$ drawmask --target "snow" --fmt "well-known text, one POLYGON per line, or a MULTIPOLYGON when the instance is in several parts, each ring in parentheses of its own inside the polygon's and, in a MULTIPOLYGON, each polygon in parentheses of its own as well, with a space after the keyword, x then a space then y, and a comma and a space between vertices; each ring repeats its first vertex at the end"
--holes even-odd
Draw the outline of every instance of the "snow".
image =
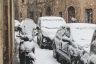
POLYGON ((28 55, 29 57, 34 58, 35 61, 36 59, 36 57, 34 53, 32 52, 31 51, 28 55))
POLYGON ((33 29, 37 28, 36 27, 36 25, 32 19, 27 18, 24 20, 22 20, 21 24, 22 32, 25 34, 32 35, 33 29))
MULTIPOLYGON (((81 23, 69 23, 68 25, 71 29, 72 36, 75 42, 75 44, 77 44, 79 49, 78 49, 80 52, 81 60, 83 60, 85 64, 89 61, 89 56, 93 62, 94 60, 93 59, 95 58, 91 58, 90 55, 90 48, 91 42, 93 35, 94 32, 96 28, 96 25, 95 24, 81 23), (82 52, 86 51, 85 52, 85 53, 82 52)), ((93 56, 92 55, 92 57, 93 57, 93 56)), ((95 61, 95 63, 96 63, 96 62, 95 61)))
POLYGON ((34 43, 33 41, 29 42, 31 41, 25 41, 21 46, 21 50, 31 51, 33 47, 34 49, 34 46, 35 48, 34 43))
MULTIPOLYGON (((19 33, 18 31, 15 31, 15 39, 16 43, 20 44, 18 43, 20 43, 20 38, 16 37, 17 35, 18 37, 19 33)), ((15 27, 19 27, 20 26, 20 22, 17 20, 15 20, 15 27)))
MULTIPOLYGON (((29 56, 35 58, 35 60, 34 64, 61 64, 58 62, 57 61, 53 56, 53 51, 52 50, 40 49, 38 45, 37 44, 37 36, 32 37, 34 40, 32 41, 23 41, 25 42, 21 45, 21 49, 24 50, 30 51, 34 46, 35 48, 36 52, 35 50, 35 55, 31 52, 28 54, 29 56)), ((21 25, 22 30, 24 34, 21 34, 22 37, 25 36, 29 37, 30 39, 32 35, 34 33, 32 33, 34 28, 36 28, 36 24, 34 24, 33 20, 26 18, 28 19, 23 20, 20 25, 21 25)), ((20 38, 16 36, 19 35, 19 32, 15 32, 15 38, 17 42, 15 42, 19 44, 18 45, 20 44, 20 38)), ((18 60, 17 62, 19 62, 18 60)), ((18 47, 18 46, 17 45, 17 47, 18 47)), ((17 55, 18 55, 18 54, 17 53, 17 55)))
POLYGON ((44 49, 40 49, 38 45, 36 44, 37 38, 36 40, 37 36, 36 35, 34 39, 35 45, 34 43, 35 47, 35 58, 36 56, 35 63, 33 64, 60 64, 53 56, 53 50, 44 49))
POLYGON ((45 49, 41 49, 37 47, 36 50, 36 55, 35 53, 36 57, 35 64, 61 64, 58 62, 57 61, 53 56, 53 51, 51 50, 45 49))
POLYGON ((41 27, 42 33, 43 35, 50 38, 51 39, 53 39, 54 38, 59 27, 62 26, 66 25, 66 23, 64 19, 60 17, 50 16, 46 16, 44 17, 40 17, 38 23, 40 22, 41 23, 41 27))
POLYGON ((51 16, 52 17, 42 17, 40 18, 41 22, 41 27, 52 28, 50 29, 54 28, 52 29, 57 28, 66 24, 65 20, 63 18, 59 17, 55 17, 51 16))
POLYGON ((16 36, 20 35, 19 34, 19 32, 15 32, 15 43, 19 44, 20 42, 20 38, 16 36))
POLYGON ((88 63, 89 57, 89 53, 85 53, 82 57, 81 55, 81 58, 84 62, 86 64, 88 63))
POLYGON ((42 34, 47 37, 49 37, 52 41, 55 36, 58 29, 53 29, 41 28, 42 30, 42 34))
POLYGON ((20 22, 17 20, 15 20, 15 27, 16 27, 20 26, 20 22))
POLYGON ((89 60, 95 64, 96 64, 96 55, 92 54, 89 59, 89 60))
MULTIPOLYGON (((95 24, 79 23, 69 23, 68 25, 71 29, 72 34, 71 34, 74 40, 74 43, 79 45, 80 47, 81 48, 88 52, 81 56, 81 59, 84 60, 85 64, 86 63, 88 62, 88 58, 92 61, 95 63, 96 55, 91 55, 90 58, 89 58, 90 44, 92 39, 93 33, 96 28, 96 25, 95 24)), ((29 54, 30 57, 34 57, 35 58, 36 56, 35 64, 60 64, 53 56, 53 50, 44 49, 40 49, 36 43, 37 41, 37 36, 34 36, 34 37, 34 41, 28 41, 24 42, 24 43, 21 47, 22 50, 31 50, 34 46, 35 48, 35 56, 32 52, 30 53, 29 54)), ((27 19, 23 20, 20 24, 19 21, 15 20, 15 26, 17 26, 21 25, 22 28, 25 35, 30 38, 33 38, 33 37, 30 37, 34 34, 32 32, 34 31, 32 30, 36 28, 36 25, 32 19, 25 18, 27 19)), ((52 22, 52 24, 47 23, 44 25, 45 27, 42 28, 43 32, 44 35, 50 37, 52 39, 53 39, 58 29, 57 28, 59 25, 56 27, 55 25, 59 24, 58 20, 56 24, 52 22), (46 27, 46 25, 50 25, 51 27, 47 28, 46 27), (52 25, 53 25, 55 26, 52 27, 52 25), (54 28, 56 29, 53 29, 54 28)), ((19 35, 19 32, 15 32, 15 40, 17 44, 21 43, 20 42, 20 38, 16 37, 16 35, 19 35)), ((78 49, 72 49, 74 50, 79 53, 77 50, 78 49)), ((81 54, 83 50, 79 50, 80 52, 81 54)), ((55 17, 54 18, 55 19, 59 19, 55 17)), ((53 18, 50 17, 52 20, 53 18)), ((65 25, 64 23, 63 25, 65 25)), ((18 45, 17 46, 18 49, 18 45)))
POLYGON ((90 52, 90 44, 92 39, 93 33, 96 28, 96 25, 95 24, 81 23, 69 23, 68 25, 71 29, 72 36, 76 44, 77 44, 82 48, 88 52, 90 52))

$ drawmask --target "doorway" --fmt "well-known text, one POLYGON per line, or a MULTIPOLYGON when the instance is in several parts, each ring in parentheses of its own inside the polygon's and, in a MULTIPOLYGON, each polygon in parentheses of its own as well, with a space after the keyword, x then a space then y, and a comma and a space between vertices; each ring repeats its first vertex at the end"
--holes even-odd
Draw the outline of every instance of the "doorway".
POLYGON ((52 14, 51 7, 47 7, 46 11, 46 15, 49 16, 53 15, 52 14))
POLYGON ((71 18, 74 17, 75 19, 75 8, 72 6, 71 5, 68 9, 68 23, 71 23, 72 22, 71 18))
POLYGON ((93 10, 91 9, 86 9, 85 12, 85 22, 88 23, 92 23, 93 21, 93 10))

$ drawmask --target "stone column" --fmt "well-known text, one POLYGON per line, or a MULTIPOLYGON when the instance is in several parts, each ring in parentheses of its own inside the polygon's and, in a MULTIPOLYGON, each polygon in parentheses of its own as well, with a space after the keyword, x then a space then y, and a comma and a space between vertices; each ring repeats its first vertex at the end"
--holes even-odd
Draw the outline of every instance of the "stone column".
POLYGON ((2 14, 3 10, 3 0, 0 0, 0 64, 3 64, 3 37, 2 32, 3 34, 2 30, 3 32, 2 28, 3 30, 3 23, 2 25, 3 19, 2 20, 3 16, 3 12, 2 14))
POLYGON ((12 64, 13 58, 12 60, 13 56, 13 52, 14 46, 13 48, 14 42, 14 18, 13 9, 14 11, 13 6, 13 0, 3 0, 3 60, 4 62, 2 63, 7 64, 12 64))

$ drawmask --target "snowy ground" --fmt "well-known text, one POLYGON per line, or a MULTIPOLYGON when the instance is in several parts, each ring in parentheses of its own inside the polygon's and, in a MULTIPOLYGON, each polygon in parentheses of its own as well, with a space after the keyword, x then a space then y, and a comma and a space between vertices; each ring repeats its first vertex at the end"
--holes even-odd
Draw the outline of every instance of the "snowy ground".
POLYGON ((57 62, 57 61, 53 56, 53 51, 52 50, 44 49, 40 49, 37 45, 36 48, 36 52, 35 50, 36 59, 35 64, 61 64, 57 62))
MULTIPOLYGON (((57 61, 53 56, 53 50, 44 49, 40 49, 38 45, 37 44, 37 39, 36 41, 37 37, 36 38, 35 36, 34 41, 36 43, 35 46, 35 50, 36 48, 35 53, 36 59, 34 64, 61 64, 57 62, 57 61)), ((22 30, 30 35, 31 31, 32 33, 32 27, 33 29, 35 24, 31 22, 34 22, 30 19, 28 19, 24 20, 21 24, 21 27, 25 30, 22 30), (26 28, 25 29, 25 27, 26 27, 26 28)), ((15 40, 16 42, 15 43, 16 49, 14 57, 14 64, 19 64, 17 56, 19 55, 17 55, 18 53, 17 54, 18 50, 17 51, 18 47, 19 43, 20 45, 20 37, 19 39, 16 35, 20 34, 17 32, 15 32, 15 40)), ((16 19, 15 22, 15 27, 18 27, 20 24, 16 19)))
MULTIPOLYGON (((44 49, 40 49, 36 43, 35 49, 35 53, 36 59, 34 64, 61 64, 58 62, 57 61, 53 56, 53 50, 44 49)), ((15 58, 15 63, 13 64, 19 64, 19 62, 17 62, 16 56, 15 58)))
POLYGON ((36 59, 34 64, 60 64, 53 56, 53 50, 45 49, 40 49, 38 45, 37 46, 37 42, 36 37, 37 39, 36 35, 34 39, 35 45, 35 53, 36 59))

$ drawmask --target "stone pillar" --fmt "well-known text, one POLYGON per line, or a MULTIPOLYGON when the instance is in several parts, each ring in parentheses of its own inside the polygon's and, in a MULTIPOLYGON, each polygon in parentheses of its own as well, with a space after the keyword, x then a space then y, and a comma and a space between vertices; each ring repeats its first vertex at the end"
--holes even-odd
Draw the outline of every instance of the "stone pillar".
POLYGON ((3 10, 3 0, 0 0, 0 64, 3 64, 3 37, 2 32, 3 34, 2 30, 3 32, 3 23, 2 25, 3 19, 2 20, 3 16, 3 12, 2 14, 3 10))
POLYGON ((13 49, 14 39, 14 20, 13 7, 13 0, 3 0, 3 62, 4 60, 3 64, 12 64, 13 59, 12 61, 13 55, 13 51, 14 47, 13 49))

